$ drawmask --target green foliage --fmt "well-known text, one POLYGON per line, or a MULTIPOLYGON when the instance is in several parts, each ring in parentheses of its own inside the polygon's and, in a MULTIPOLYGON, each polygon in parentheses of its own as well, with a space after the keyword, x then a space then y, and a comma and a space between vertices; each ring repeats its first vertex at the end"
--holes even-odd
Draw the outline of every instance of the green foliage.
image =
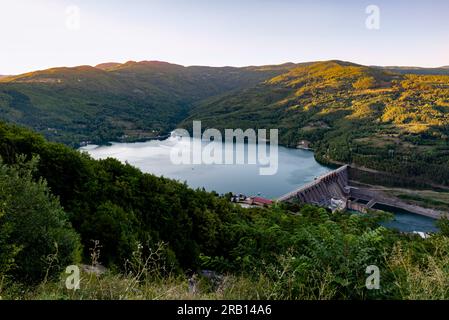
POLYGON ((138 241, 138 237, 137 218, 131 213, 127 213, 119 206, 111 202, 107 202, 99 205, 94 213, 86 216, 82 222, 79 230, 85 239, 96 239, 101 245, 101 252, 105 259, 104 263, 110 265, 115 262, 119 262, 121 264, 129 257, 129 253, 133 251, 135 245, 138 241))
POLYGON ((0 118, 31 127, 51 140, 77 147, 81 142, 106 143, 110 141, 132 141, 152 138, 166 134, 179 125, 189 128, 194 120, 203 120, 203 127, 225 128, 276 128, 280 130, 280 143, 295 148, 301 140, 308 140, 319 161, 327 164, 343 162, 391 173, 395 175, 442 185, 449 185, 449 77, 445 69, 386 68, 368 67, 341 61, 335 61, 242 68, 185 67, 155 61, 105 65, 97 67, 57 68, 1 79, 0 84, 0 118))
POLYGON ((53 274, 76 261, 79 253, 79 240, 78 236, 69 225, 67 217, 56 198, 50 194, 46 183, 42 180, 34 181, 33 174, 37 165, 36 157, 30 162, 25 162, 20 158, 14 166, 8 166, 0 162, 0 200, 2 216, 0 218, 0 273, 13 274, 16 279, 34 281, 42 279, 46 272, 53 274), (51 266, 47 264, 47 258, 51 255, 55 256, 55 260, 51 266))
POLYGON ((33 154, 38 154, 40 158, 38 170, 34 175, 36 179, 44 178, 53 193, 58 196, 74 227, 80 234, 84 249, 84 256, 88 257, 93 240, 98 240, 103 248, 101 263, 122 267, 125 261, 130 258, 136 242, 154 244, 160 241, 167 242, 182 267, 194 269, 198 267, 200 251, 206 254, 216 254, 220 249, 220 243, 225 236, 222 231, 223 225, 232 214, 231 205, 227 199, 217 198, 214 194, 199 190, 195 191, 188 188, 185 184, 143 173, 129 165, 125 165, 114 159, 95 161, 87 156, 62 145, 47 142, 40 137, 25 130, 0 124, 0 154, 10 163, 15 163, 16 154, 26 154, 30 159, 33 154))
POLYGON ((9 274, 10 271, 17 267, 15 261, 16 255, 20 252, 20 248, 14 243, 10 240, 13 232, 13 227, 11 223, 7 223, 5 219, 5 214, 3 205, 0 212, 0 279, 9 274))
POLYGON ((101 67, 97 68, 86 66, 71 68, 55 68, 6 78, 0 81, 0 118, 10 122, 25 125, 41 133, 53 141, 62 142, 68 145, 77 146, 82 142, 106 143, 112 140, 130 141, 153 138, 160 135, 165 135, 175 127, 177 123, 184 119, 191 105, 197 101, 256 84, 278 74, 291 67, 290 65, 259 68, 255 67, 241 68, 184 67, 179 65, 153 61, 131 62, 107 68, 101 67))
POLYGON ((182 124, 187 128, 194 119, 203 121, 203 126, 221 129, 230 128, 279 128, 280 143, 295 148, 301 140, 308 140, 315 152, 316 158, 321 162, 329 164, 338 162, 347 163, 388 172, 399 176, 449 186, 449 111, 448 107, 449 95, 449 75, 403 75, 386 72, 378 68, 372 68, 339 61, 329 61, 299 65, 280 75, 254 87, 197 103, 190 115, 182 124))
POLYGON ((331 215, 323 209, 306 206, 294 214, 281 209, 261 210, 253 210, 229 224, 229 241, 232 245, 229 257, 203 258, 206 267, 214 266, 214 270, 229 269, 230 264, 234 272, 257 276, 263 273, 280 286, 282 292, 278 298, 297 298, 307 296, 319 298, 320 283, 327 274, 328 289, 340 297, 351 298, 363 298, 369 293, 364 286, 365 270, 368 265, 381 265, 395 236, 385 228, 379 227, 373 218, 366 216, 339 214, 331 215))
MULTIPOLYGON (((203 278, 200 282, 205 297, 288 299, 448 299, 448 273, 449 241, 445 219, 440 222, 442 232, 425 239, 412 235, 404 235, 380 226, 379 222, 389 217, 382 214, 331 213, 324 209, 296 204, 277 204, 265 209, 257 208, 245 209, 216 194, 188 188, 185 184, 143 173, 131 166, 112 159, 96 161, 67 147, 47 142, 29 131, 0 123, 0 154, 7 163, 0 166, 0 213, 0 265, 3 271, 16 277, 42 279, 48 269, 55 271, 76 260, 77 237, 67 223, 67 214, 85 247, 84 260, 88 259, 93 240, 100 242, 100 254, 95 254, 96 262, 102 263, 114 271, 97 280, 87 280, 85 291, 71 294, 61 289, 61 284, 46 281, 38 288, 18 297, 75 298, 137 298, 174 297, 162 292, 162 288, 176 292, 178 298, 193 298, 181 273, 208 268, 226 275, 227 282, 211 285, 203 278), (366 268, 374 264, 381 269, 381 290, 366 290, 366 268), (49 189, 62 200, 66 214, 61 208, 49 189), (17 160, 18 154, 25 154, 32 162, 17 160), (34 159, 33 155, 40 155, 39 165, 34 159)), ((5 296, 16 297, 14 281, 5 296)))
POLYGON ((443 218, 439 220, 437 224, 442 234, 448 237, 449 237, 449 219, 447 217, 443 217, 443 218))

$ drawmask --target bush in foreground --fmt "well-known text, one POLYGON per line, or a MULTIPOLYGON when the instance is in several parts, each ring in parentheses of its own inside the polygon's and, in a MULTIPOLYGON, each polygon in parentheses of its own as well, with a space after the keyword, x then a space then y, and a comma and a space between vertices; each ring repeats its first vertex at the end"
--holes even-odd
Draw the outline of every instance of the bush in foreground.
POLYGON ((25 162, 21 158, 15 165, 7 166, 0 161, 0 276, 13 276, 16 280, 33 282, 58 272, 64 267, 79 260, 79 250, 80 246, 79 237, 69 224, 67 216, 60 205, 58 200, 50 193, 45 182, 41 178, 38 182, 33 179, 33 174, 36 168, 38 159, 36 158, 29 162, 25 162))

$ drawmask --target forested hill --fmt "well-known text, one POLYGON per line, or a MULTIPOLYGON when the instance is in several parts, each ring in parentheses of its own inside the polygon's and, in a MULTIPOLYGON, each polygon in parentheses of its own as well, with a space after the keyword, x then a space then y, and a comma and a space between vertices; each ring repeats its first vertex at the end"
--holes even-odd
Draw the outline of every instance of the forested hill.
POLYGON ((276 77, 247 89, 201 103, 191 111, 190 117, 185 120, 184 126, 189 126, 192 119, 203 120, 203 127, 228 128, 279 128, 281 143, 295 148, 302 140, 306 140, 315 151, 318 159, 324 162, 339 162, 350 163, 442 184, 449 185, 449 76, 441 75, 418 75, 393 73, 387 70, 338 61, 327 61, 298 66, 276 77))
POLYGON ((133 167, 113 159, 97 161, 66 146, 49 142, 33 132, 0 122, 0 288, 0 296, 4 299, 187 299, 316 299, 448 299, 449 223, 445 218, 438 223, 441 231, 426 239, 393 231, 379 225, 389 215, 376 213, 365 215, 341 212, 331 213, 322 208, 298 205, 276 204, 269 208, 243 208, 230 202, 230 197, 221 197, 203 190, 193 190, 178 182, 144 173, 133 167), (66 288, 66 266, 83 263, 95 269, 99 263, 108 268, 106 274, 86 273, 82 267, 81 289, 74 292, 66 288), (200 275, 197 294, 188 291, 188 274, 211 269, 219 276, 219 285, 200 275), (382 272, 382 290, 366 290, 366 268, 375 264, 382 272))
MULTIPOLYGON (((382 214, 363 215, 340 212, 332 214, 321 208, 298 205, 276 204, 270 208, 245 209, 230 202, 228 196, 221 197, 203 190, 192 190, 185 184, 143 173, 130 165, 111 159, 97 161, 64 145, 47 141, 41 136, 22 128, 0 122, 0 280, 0 295, 4 299, 144 299, 193 297, 187 294, 187 273, 212 270, 226 276, 221 287, 215 290, 211 282, 203 282, 202 297, 209 299, 220 292, 228 299, 448 299, 449 228, 447 220, 440 220, 440 232, 426 239, 389 230, 378 224, 388 217, 382 214), (59 277, 68 265, 84 263, 96 266, 98 262, 108 268, 106 275, 89 277, 94 282, 83 282, 83 289, 71 294, 59 277), (365 289, 367 265, 377 265, 382 271, 383 286, 381 291, 365 289)), ((219 97, 191 97, 184 91, 172 89, 172 96, 162 94, 157 114, 148 114, 137 108, 142 100, 128 100, 115 89, 127 90, 128 82, 118 80, 130 77, 143 88, 147 78, 118 65, 54 70, 58 77, 51 77, 52 71, 13 78, 2 84, 2 112, 32 121, 30 125, 51 123, 57 117, 72 124, 75 115, 84 114, 86 123, 98 119, 84 132, 94 135, 103 130, 105 138, 113 132, 108 126, 99 129, 106 119, 120 119, 131 114, 138 121, 160 121, 169 127, 168 118, 162 118, 163 106, 180 107, 183 100, 193 104, 201 102, 192 112, 200 112, 194 117, 217 127, 280 127, 282 142, 295 146, 298 139, 309 139, 323 162, 332 159, 353 161, 444 182, 448 174, 447 131, 448 88, 446 76, 404 76, 346 63, 329 62, 295 66, 251 68, 241 72, 244 91, 232 87, 237 78, 223 69, 222 83, 208 89, 215 94, 223 89, 219 97), (265 76, 274 72, 266 80, 255 79, 257 74, 265 76), (223 81, 226 73, 233 81, 223 81)), ((152 87, 144 92, 154 97, 162 91, 152 91, 171 83, 158 81, 160 75, 149 81, 152 87)), ((75 138, 73 127, 62 126, 53 138, 75 138)), ((173 80, 180 76, 173 70, 173 80)))
POLYGON ((56 68, 0 79, 0 119, 27 126, 45 135, 48 139, 75 146, 84 141, 102 143, 112 140, 146 139, 162 135, 179 126, 187 127, 195 120, 203 120, 203 127, 226 128, 279 128, 281 144, 295 147, 303 141, 316 151, 316 157, 323 162, 350 163, 449 186, 449 75, 445 75, 447 67, 432 69, 404 67, 369 67, 341 61, 332 61, 239 68, 227 67, 218 68, 197 66, 189 67, 155 61, 131 62, 122 64, 106 63, 94 67, 56 68))
POLYGON ((27 126, 43 134, 51 140, 75 146, 84 141, 102 143, 123 138, 147 138, 160 135, 172 130, 184 118, 194 102, 235 90, 250 87, 260 82, 282 73, 295 65, 289 64, 274 66, 237 68, 229 67, 217 68, 196 66, 188 67, 156 61, 135 62, 131 61, 123 64, 107 63, 96 67, 84 66, 69 68, 54 68, 0 79, 0 119, 27 126))
POLYGON ((437 68, 431 68, 409 67, 405 67, 391 66, 389 67, 377 67, 377 68, 388 71, 396 73, 405 74, 409 74, 440 75, 449 75, 449 66, 445 66, 437 68))

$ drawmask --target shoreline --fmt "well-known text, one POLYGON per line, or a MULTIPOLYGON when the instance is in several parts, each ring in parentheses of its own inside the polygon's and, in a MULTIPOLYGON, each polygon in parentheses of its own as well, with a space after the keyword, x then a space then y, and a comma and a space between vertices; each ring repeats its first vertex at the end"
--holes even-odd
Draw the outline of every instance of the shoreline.
MULTIPOLYGON (((348 164, 350 168, 361 172, 383 177, 397 177, 408 184, 405 186, 401 186, 401 188, 409 192, 431 190, 437 192, 449 192, 449 187, 423 180, 414 181, 410 181, 410 178, 406 177, 400 177, 394 174, 361 166, 352 163, 348 164)), ((300 150, 312 153, 316 162, 327 168, 334 170, 346 164, 338 161, 330 160, 322 161, 322 157, 317 157, 316 152, 313 148, 297 146, 296 147, 286 144, 279 143, 280 146, 290 150, 300 150)), ((112 140, 106 143, 94 144, 98 146, 111 146, 112 143, 143 143, 157 140, 159 141, 163 141, 167 139, 172 135, 173 131, 169 133, 152 138, 133 139, 129 141, 122 141, 112 140)), ((368 183, 362 179, 354 179, 355 182, 372 185, 379 185, 388 188, 388 185, 380 183, 377 181, 371 181, 368 183)), ((421 206, 422 208, 436 210, 438 209, 433 206, 421 206)), ((416 205, 416 203, 410 202, 405 202, 411 205, 416 205)), ((86 146, 79 147, 75 150, 81 150, 81 148, 85 148, 86 146)), ((249 142, 245 140, 245 145, 249 142)), ((404 202, 406 201, 400 200, 404 202)))

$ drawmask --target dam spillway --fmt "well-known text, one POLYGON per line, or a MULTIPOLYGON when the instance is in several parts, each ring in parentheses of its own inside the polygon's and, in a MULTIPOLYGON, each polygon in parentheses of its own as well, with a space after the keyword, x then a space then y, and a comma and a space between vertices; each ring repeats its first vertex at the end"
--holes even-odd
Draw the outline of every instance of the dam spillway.
POLYGON ((279 198, 278 201, 289 201, 296 200, 305 203, 313 204, 324 207, 332 208, 340 203, 345 204, 347 199, 350 197, 348 166, 346 165, 317 178, 312 182, 279 198))
POLYGON ((382 210, 377 208, 388 207, 394 209, 400 209, 412 213, 438 219, 444 216, 449 217, 449 213, 422 207, 405 202, 384 192, 371 187, 363 187, 351 185, 354 181, 351 180, 351 173, 353 169, 349 165, 345 165, 337 169, 317 178, 312 182, 301 187, 278 198, 277 201, 284 202, 297 202, 315 205, 329 209, 332 211, 343 210, 352 210, 365 213, 371 210, 382 210))

